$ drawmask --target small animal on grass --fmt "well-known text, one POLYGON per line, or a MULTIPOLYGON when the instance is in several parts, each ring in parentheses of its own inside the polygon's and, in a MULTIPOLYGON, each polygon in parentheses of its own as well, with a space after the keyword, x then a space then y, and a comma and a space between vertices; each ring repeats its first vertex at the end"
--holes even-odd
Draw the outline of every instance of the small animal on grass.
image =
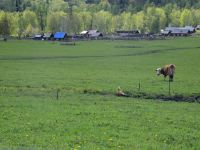
POLYGON ((116 95, 119 96, 127 96, 127 94, 125 94, 121 88, 122 87, 118 87, 117 90, 117 91, 116 95))
POLYGON ((173 64, 169 64, 165 65, 165 66, 161 68, 157 68, 156 70, 156 74, 159 76, 161 73, 164 77, 164 81, 168 75, 169 77, 169 81, 173 81, 173 79, 175 72, 175 65, 173 64))

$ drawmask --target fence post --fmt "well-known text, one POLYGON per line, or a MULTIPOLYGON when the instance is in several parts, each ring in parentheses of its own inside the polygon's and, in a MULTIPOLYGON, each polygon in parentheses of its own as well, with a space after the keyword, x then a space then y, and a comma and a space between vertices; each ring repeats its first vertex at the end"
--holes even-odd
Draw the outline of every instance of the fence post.
POLYGON ((57 89, 56 94, 57 101, 59 98, 59 89, 57 89))
POLYGON ((139 81, 138 88, 139 93, 140 92, 140 88, 141 88, 140 82, 139 81))
POLYGON ((169 80, 169 96, 171 94, 171 90, 170 79, 169 80))

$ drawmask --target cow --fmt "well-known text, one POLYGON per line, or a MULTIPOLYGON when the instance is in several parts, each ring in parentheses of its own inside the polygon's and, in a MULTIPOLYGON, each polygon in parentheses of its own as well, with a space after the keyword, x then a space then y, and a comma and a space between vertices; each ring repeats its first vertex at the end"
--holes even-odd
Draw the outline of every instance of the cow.
POLYGON ((169 81, 173 81, 173 79, 175 72, 175 65, 173 64, 167 64, 169 65, 165 65, 165 66, 161 68, 157 68, 156 70, 156 74, 159 76, 161 73, 164 77, 164 81, 168 75, 169 77, 169 81))

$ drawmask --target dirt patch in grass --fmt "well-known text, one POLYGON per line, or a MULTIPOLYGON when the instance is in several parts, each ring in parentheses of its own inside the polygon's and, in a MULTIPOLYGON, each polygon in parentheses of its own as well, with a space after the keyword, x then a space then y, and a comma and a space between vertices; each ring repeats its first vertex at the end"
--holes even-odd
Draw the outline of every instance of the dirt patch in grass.
MULTIPOLYGON (((167 101, 185 102, 196 102, 200 103, 200 93, 188 95, 180 94, 171 95, 163 94, 153 93, 137 92, 133 92, 125 91, 126 94, 127 95, 122 97, 126 97, 132 98, 145 99, 151 99, 167 101)), ((104 91, 85 90, 84 89, 84 94, 91 94, 108 95, 116 95, 115 93, 111 93, 104 91)))
POLYGON ((141 92, 131 93, 127 92, 127 96, 128 94, 129 96, 134 98, 149 99, 156 99, 165 101, 169 101, 184 102, 196 102, 200 103, 200 93, 196 94, 187 95, 181 94, 168 95, 168 94, 150 93, 141 92))

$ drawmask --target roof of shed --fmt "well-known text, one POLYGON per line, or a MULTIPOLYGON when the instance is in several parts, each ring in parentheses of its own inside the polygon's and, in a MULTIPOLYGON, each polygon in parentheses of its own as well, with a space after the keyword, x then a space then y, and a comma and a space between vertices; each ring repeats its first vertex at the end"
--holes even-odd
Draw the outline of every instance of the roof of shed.
POLYGON ((87 34, 89 32, 87 31, 83 31, 79 34, 87 34))
POLYGON ((52 37, 52 33, 45 33, 43 37, 45 38, 49 38, 52 37))
POLYGON ((41 34, 37 34, 33 37, 37 38, 41 38, 43 36, 41 34))
POLYGON ((89 29, 88 34, 95 34, 99 31, 97 30, 90 30, 89 29))
POLYGON ((64 32, 57 32, 54 34, 54 38, 57 39, 61 39, 65 38, 66 33, 64 32))
POLYGON ((103 36, 103 34, 99 32, 93 34, 92 34, 89 36, 93 38, 103 36))
POLYGON ((175 34, 186 34, 190 31, 187 29, 182 29, 184 28, 180 29, 174 29, 170 32, 172 33, 175 34))

